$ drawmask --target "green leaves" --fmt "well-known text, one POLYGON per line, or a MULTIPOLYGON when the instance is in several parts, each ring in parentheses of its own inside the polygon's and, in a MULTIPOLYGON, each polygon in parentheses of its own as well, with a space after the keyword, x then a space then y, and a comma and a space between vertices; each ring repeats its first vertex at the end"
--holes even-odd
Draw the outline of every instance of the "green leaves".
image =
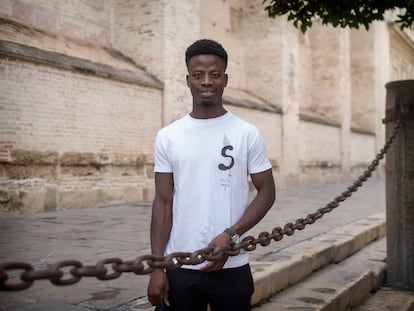
POLYGON ((399 10, 397 17, 396 23, 400 24, 400 28, 409 28, 413 25, 414 19, 414 0, 341 0, 339 1, 327 0, 263 0, 262 4, 264 5, 269 17, 273 18, 287 14, 287 19, 293 22, 293 25, 304 33, 312 26, 312 20, 316 18, 320 19, 323 25, 331 25, 335 27, 348 27, 357 29, 362 25, 368 30, 370 24, 374 21, 379 21, 384 20, 384 13, 388 10, 399 10))

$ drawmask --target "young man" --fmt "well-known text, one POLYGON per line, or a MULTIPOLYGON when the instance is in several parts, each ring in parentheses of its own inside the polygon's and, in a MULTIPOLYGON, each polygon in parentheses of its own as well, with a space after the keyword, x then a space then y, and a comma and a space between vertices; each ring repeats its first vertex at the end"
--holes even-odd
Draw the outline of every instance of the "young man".
MULTIPOLYGON (((267 157, 262 137, 257 128, 227 111, 223 108, 222 95, 228 81, 226 72, 227 62, 227 53, 218 42, 203 39, 195 42, 186 50, 187 82, 193 98, 192 111, 181 119, 160 130, 157 136, 155 146, 155 196, 153 204, 151 227, 151 245, 153 254, 162 255, 180 251, 191 252, 210 246, 215 247, 237 242, 251 228, 261 220, 274 203, 275 197, 275 187, 270 163, 267 157), (250 205, 248 201, 248 173, 257 192, 250 205)), ((157 269, 151 273, 148 288, 148 299, 154 306, 161 300, 175 311, 206 311, 209 304, 212 311, 251 310, 250 301, 253 291, 253 282, 248 261, 248 254, 243 250, 238 256, 231 256, 222 260, 205 262, 199 265, 189 265, 173 270, 157 269)))

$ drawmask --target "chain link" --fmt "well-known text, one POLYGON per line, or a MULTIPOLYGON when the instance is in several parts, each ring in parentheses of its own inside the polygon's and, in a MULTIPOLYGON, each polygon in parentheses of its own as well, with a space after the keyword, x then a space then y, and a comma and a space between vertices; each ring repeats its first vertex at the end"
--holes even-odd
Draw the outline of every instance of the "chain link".
POLYGON ((94 265, 84 265, 76 260, 68 260, 60 261, 50 265, 48 269, 40 270, 35 270, 32 265, 24 262, 12 262, 0 264, 0 291, 17 291, 24 290, 32 286, 33 282, 37 280, 49 279, 52 284, 59 286, 64 286, 74 284, 80 281, 82 277, 95 277, 99 280, 110 280, 118 278, 124 273, 134 273, 138 275, 149 274, 156 268, 173 269, 186 265, 196 265, 206 261, 215 261, 225 257, 238 255, 242 249, 246 251, 254 251, 257 245, 266 246, 270 244, 272 240, 281 241, 285 235, 290 236, 294 234, 296 230, 302 230, 308 225, 314 223, 325 214, 330 212, 354 193, 372 174, 396 137, 401 126, 401 122, 399 118, 387 142, 361 176, 343 192, 324 207, 320 208, 315 212, 308 215, 304 218, 299 218, 293 223, 289 222, 282 227, 274 227, 270 233, 265 231, 260 233, 258 237, 248 236, 238 243, 234 243, 230 246, 208 247, 192 252, 177 252, 162 256, 146 255, 138 257, 134 260, 124 261, 119 258, 109 258, 101 260, 94 265), (8 270, 25 270, 19 274, 21 283, 8 282, 10 278, 8 270), (71 267, 66 273, 61 269, 71 267))

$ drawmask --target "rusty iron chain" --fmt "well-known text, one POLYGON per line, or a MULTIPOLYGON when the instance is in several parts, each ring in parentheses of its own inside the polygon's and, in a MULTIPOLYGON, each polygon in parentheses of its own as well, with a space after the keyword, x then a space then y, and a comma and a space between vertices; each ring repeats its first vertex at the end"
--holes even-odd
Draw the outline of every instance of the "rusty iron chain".
POLYGON ((29 263, 21 262, 10 262, 0 264, 0 291, 18 291, 28 289, 37 280, 48 279, 53 285, 62 286, 74 284, 80 281, 82 277, 95 277, 99 280, 110 280, 118 278, 124 273, 134 273, 138 275, 149 274, 156 268, 169 269, 179 268, 183 265, 195 265, 206 261, 215 261, 225 257, 238 255, 242 249, 246 251, 254 251, 257 245, 266 246, 270 244, 272 240, 281 241, 285 235, 290 236, 294 234, 296 230, 303 230, 306 226, 313 223, 331 211, 353 194, 372 174, 396 137, 401 126, 401 122, 399 118, 387 142, 361 176, 346 190, 336 197, 323 208, 319 208, 316 212, 309 214, 304 218, 297 219, 295 223, 290 222, 281 227, 276 227, 270 232, 261 232, 257 238, 250 236, 245 237, 241 242, 214 248, 208 247, 192 252, 178 252, 160 256, 148 255, 140 256, 133 260, 124 261, 119 258, 109 258, 98 261, 95 265, 84 265, 78 260, 63 260, 50 265, 47 269, 36 270, 29 263), (9 270, 25 270, 19 274, 21 283, 10 282, 9 270), (62 268, 70 268, 68 272, 64 272, 62 268))

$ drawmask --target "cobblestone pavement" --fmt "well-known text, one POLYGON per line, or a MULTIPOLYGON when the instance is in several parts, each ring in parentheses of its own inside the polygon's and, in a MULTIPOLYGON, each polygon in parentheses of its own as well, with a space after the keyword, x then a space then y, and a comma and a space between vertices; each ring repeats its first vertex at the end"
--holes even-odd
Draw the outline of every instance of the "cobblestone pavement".
MULTIPOLYGON (((137 206, 116 206, 100 208, 79 209, 15 216, 0 217, 0 263, 11 261, 29 262, 36 268, 45 268, 47 264, 66 259, 77 259, 87 266, 105 258, 118 257, 124 260, 131 260, 140 255, 150 254, 149 233, 151 206, 146 204, 137 206)), ((0 292, 0 310, 16 311, 25 310, 68 310, 72 311, 93 310, 133 310, 151 308, 146 299, 146 287, 149 275, 139 276, 125 272, 119 279, 108 281, 101 281, 87 276, 75 285, 58 287, 45 280, 36 281, 30 289, 18 292, 0 292)), ((338 207, 315 223, 278 242, 274 242, 266 247, 259 247, 249 255, 255 261, 266 253, 300 242, 372 214, 385 212, 385 181, 381 179, 373 179, 368 181, 355 193, 338 207)), ((251 232, 255 237, 262 231, 270 231, 276 226, 281 226, 288 222, 307 215, 324 206, 348 187, 352 182, 303 187, 277 190, 276 204, 261 222, 251 232)))

